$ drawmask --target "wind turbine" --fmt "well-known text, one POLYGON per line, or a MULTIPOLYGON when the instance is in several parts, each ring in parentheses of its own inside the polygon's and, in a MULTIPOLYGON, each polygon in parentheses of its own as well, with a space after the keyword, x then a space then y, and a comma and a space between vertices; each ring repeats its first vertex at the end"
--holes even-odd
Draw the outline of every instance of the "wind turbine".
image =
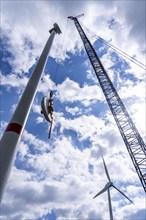
POLYGON ((102 156, 105 172, 107 177, 109 181, 102 190, 93 197, 94 200, 97 196, 98 196, 103 193, 107 190, 108 195, 108 199, 109 207, 110 220, 113 220, 112 206, 111 202, 110 191, 110 187, 113 187, 118 191, 124 196, 132 203, 135 204, 131 201, 133 200, 131 200, 121 191, 112 183, 108 172, 107 167, 105 163, 104 159, 102 156))

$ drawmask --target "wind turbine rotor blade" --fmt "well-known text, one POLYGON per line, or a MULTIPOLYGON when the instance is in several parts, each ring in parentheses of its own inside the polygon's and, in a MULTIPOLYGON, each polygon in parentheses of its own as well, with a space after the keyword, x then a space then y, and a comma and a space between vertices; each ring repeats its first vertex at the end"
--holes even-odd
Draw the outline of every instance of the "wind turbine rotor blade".
POLYGON ((105 170, 108 180, 111 182, 111 180, 108 172, 107 167, 104 160, 103 155, 102 158, 105 170))
POLYGON ((100 192, 93 197, 93 200, 95 198, 106 191, 109 187, 104 187, 100 192))
POLYGON ((134 204, 132 200, 129 200, 131 199, 127 197, 123 192, 113 185, 114 188, 118 191, 130 201, 130 202, 134 204))

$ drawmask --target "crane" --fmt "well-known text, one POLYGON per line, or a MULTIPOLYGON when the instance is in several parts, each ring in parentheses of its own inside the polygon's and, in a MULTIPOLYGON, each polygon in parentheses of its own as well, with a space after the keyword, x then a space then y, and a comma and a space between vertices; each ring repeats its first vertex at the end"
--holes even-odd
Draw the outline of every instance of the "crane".
POLYGON ((97 78, 104 94, 110 109, 117 125, 130 156, 132 161, 140 180, 146 194, 146 146, 134 123, 133 122, 124 104, 118 94, 107 73, 104 67, 94 49, 86 35, 83 30, 77 18, 82 17, 82 13, 81 15, 75 17, 71 16, 67 17, 72 20, 73 20, 79 34, 83 42, 86 51, 93 68, 95 72, 97 78))

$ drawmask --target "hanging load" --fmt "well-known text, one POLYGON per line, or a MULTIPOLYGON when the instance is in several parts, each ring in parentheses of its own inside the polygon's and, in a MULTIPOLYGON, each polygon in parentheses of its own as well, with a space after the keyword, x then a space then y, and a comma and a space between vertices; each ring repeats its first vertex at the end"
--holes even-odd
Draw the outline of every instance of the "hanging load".
POLYGON ((50 124, 50 128, 48 138, 50 138, 51 130, 52 130, 53 116, 53 91, 50 91, 50 98, 48 99, 47 97, 43 97, 41 104, 41 109, 42 107, 41 114, 43 114, 45 118, 50 124))

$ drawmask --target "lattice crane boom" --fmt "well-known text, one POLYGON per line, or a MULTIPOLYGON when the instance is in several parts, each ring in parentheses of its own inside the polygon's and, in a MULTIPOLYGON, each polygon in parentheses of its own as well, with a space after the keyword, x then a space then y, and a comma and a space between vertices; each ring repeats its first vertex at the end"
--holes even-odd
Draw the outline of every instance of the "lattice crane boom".
POLYGON ((74 21, 76 27, 83 42, 86 51, 94 70, 101 87, 107 101, 112 113, 120 132, 128 151, 141 182, 145 192, 146 192, 146 146, 142 138, 134 124, 124 105, 117 92, 101 62, 94 49, 84 32, 79 22, 76 17, 71 16, 67 18, 69 18, 74 21))

